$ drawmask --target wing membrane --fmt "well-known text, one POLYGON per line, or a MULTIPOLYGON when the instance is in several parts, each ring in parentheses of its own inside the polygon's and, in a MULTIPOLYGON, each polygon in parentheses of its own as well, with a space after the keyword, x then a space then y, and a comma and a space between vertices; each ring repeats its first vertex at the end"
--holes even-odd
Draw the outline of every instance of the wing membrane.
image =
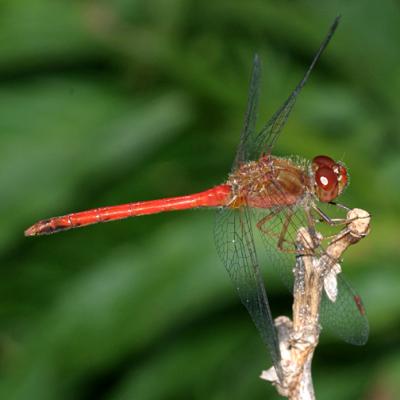
POLYGON ((239 144, 233 166, 234 171, 242 162, 249 160, 250 154, 248 154, 249 151, 248 140, 255 132, 259 100, 261 81, 261 63, 258 55, 256 53, 253 60, 253 67, 250 82, 247 106, 241 135, 239 144))
MULTIPOLYGON (((294 252, 297 232, 299 228, 307 226, 307 220, 303 209, 294 206, 290 208, 285 207, 268 210, 256 210, 255 221, 267 220, 263 227, 264 232, 258 229, 264 246, 268 265, 272 265, 285 285, 292 292, 294 278, 293 271, 296 256, 294 252), (286 220, 290 215, 290 223, 286 231, 283 246, 287 251, 278 250, 278 241, 286 220)), ((369 332, 369 324, 360 297, 355 291, 342 273, 337 276, 338 290, 336 302, 331 302, 324 292, 322 298, 320 313, 321 326, 350 344, 361 345, 367 343, 369 332)), ((321 245, 315 249, 315 255, 319 257, 326 251, 321 245)))
POLYGON ((261 337, 267 346, 271 357, 279 378, 281 375, 279 344, 272 316, 270 309, 264 284, 257 257, 253 236, 250 211, 247 207, 242 207, 238 209, 223 208, 218 210, 215 228, 215 240, 218 253, 225 266, 242 302, 248 311, 260 333, 261 337))
MULTIPOLYGON (((256 160, 263 154, 270 154, 276 141, 283 129, 289 117, 298 96, 308 79, 314 67, 329 43, 339 23, 340 17, 337 17, 332 24, 328 33, 324 39, 305 74, 301 80, 283 104, 275 113, 263 128, 257 134, 254 130, 244 130, 241 139, 236 161, 243 162, 245 161, 256 160)), ((250 107, 252 96, 252 83, 250 86, 249 104, 250 107)), ((246 114, 246 119, 249 117, 249 106, 246 114)), ((254 118, 254 114, 250 113, 250 117, 254 118)), ((253 78, 255 74, 253 69, 253 78)))
POLYGON ((329 300, 324 292, 324 294, 321 304, 321 320, 322 326, 335 334, 350 344, 359 345, 363 345, 367 342, 369 334, 369 324, 362 304, 361 299, 344 276, 341 274, 337 276, 338 290, 338 296, 334 303, 329 300))

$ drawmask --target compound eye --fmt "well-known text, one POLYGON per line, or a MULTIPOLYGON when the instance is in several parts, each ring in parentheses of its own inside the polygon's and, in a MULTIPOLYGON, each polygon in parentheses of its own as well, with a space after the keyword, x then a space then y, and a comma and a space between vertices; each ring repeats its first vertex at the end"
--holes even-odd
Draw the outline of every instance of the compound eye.
POLYGON ((338 181, 337 176, 331 168, 324 166, 318 169, 315 174, 315 181, 317 186, 316 191, 319 198, 321 202, 327 202, 331 201, 338 196, 338 181))
POLYGON ((316 172, 315 176, 317 185, 322 189, 328 191, 326 190, 330 190, 336 186, 338 181, 336 175, 333 171, 333 170, 327 167, 320 167, 316 172))
POLYGON ((335 161, 329 157, 327 156, 322 155, 314 157, 314 158, 312 162, 314 169, 316 170, 321 167, 327 167, 331 168, 335 165, 335 161))
POLYGON ((344 188, 347 185, 348 181, 347 170, 343 165, 337 164, 336 169, 334 167, 334 172, 336 173, 338 181, 340 186, 344 188))

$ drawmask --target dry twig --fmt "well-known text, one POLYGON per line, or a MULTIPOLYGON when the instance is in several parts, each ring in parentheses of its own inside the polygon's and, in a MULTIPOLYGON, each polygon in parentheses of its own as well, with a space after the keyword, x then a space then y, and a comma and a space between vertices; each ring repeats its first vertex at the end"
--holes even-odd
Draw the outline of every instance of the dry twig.
POLYGON ((261 378, 272 382, 280 394, 292 400, 314 400, 315 396, 312 382, 311 365, 314 352, 318 343, 320 331, 319 318, 320 304, 324 287, 329 298, 334 301, 336 294, 336 274, 341 272, 339 262, 344 251, 351 245, 355 244, 369 233, 370 215, 366 211, 359 209, 353 209, 348 212, 347 217, 348 222, 343 230, 331 240, 324 254, 320 257, 316 256, 314 251, 318 244, 314 242, 306 228, 299 228, 297 235, 297 247, 306 254, 297 257, 294 270, 293 311, 293 322, 287 316, 281 316, 275 319, 275 325, 277 329, 282 359, 281 364, 283 372, 283 381, 279 381, 273 367, 262 373, 261 378))

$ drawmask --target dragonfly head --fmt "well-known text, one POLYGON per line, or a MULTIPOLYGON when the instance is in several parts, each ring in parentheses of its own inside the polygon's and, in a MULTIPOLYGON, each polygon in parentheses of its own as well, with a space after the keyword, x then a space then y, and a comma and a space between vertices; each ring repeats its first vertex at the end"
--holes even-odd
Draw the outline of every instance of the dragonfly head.
POLYGON ((329 202, 331 201, 341 194, 347 185, 348 181, 347 169, 339 162, 338 163, 329 157, 320 155, 314 158, 312 162, 312 169, 314 174, 315 188, 316 194, 321 202, 329 202))

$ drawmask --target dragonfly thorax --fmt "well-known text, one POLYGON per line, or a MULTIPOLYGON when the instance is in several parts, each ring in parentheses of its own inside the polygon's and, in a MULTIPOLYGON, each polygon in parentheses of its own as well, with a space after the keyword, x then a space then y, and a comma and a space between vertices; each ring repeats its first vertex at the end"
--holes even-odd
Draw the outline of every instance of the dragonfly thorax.
POLYGON ((298 203, 312 187, 311 178, 305 163, 293 161, 289 159, 270 156, 263 156, 257 161, 251 161, 243 164, 229 176, 228 183, 231 185, 233 197, 230 206, 235 208, 244 205, 259 208, 270 208, 276 206, 286 206, 298 203))

